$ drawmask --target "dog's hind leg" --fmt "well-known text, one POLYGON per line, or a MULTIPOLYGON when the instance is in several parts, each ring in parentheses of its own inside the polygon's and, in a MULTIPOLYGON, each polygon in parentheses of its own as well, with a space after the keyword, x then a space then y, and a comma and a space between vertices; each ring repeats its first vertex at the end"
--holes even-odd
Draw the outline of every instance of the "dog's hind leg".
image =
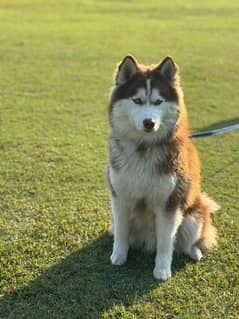
POLYGON ((203 224, 199 216, 195 214, 193 215, 189 215, 185 217, 184 217, 183 221, 178 230, 176 242, 176 250, 185 254, 189 256, 194 260, 199 261, 202 257, 202 253, 200 249, 197 245, 197 242, 200 240, 202 231, 203 224))
POLYGON ((182 223, 179 228, 177 235, 176 249, 188 255, 193 259, 197 261, 201 259, 202 255, 202 251, 209 250, 216 246, 217 242, 217 235, 216 228, 212 225, 211 214, 220 207, 211 199, 204 194, 200 194, 193 207, 187 211, 185 215, 182 223))

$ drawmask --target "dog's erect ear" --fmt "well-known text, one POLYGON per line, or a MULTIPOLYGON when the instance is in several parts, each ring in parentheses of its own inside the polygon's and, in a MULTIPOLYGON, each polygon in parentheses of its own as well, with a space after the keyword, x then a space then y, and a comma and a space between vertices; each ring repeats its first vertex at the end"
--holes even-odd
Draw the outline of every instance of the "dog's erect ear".
POLYGON ((161 73, 169 82, 175 82, 178 69, 172 58, 169 56, 167 56, 159 65, 156 69, 156 71, 161 73))
POLYGON ((118 67, 118 71, 116 75, 116 83, 117 85, 121 85, 127 82, 138 70, 137 64, 136 60, 131 56, 129 55, 125 57, 119 65, 118 67))

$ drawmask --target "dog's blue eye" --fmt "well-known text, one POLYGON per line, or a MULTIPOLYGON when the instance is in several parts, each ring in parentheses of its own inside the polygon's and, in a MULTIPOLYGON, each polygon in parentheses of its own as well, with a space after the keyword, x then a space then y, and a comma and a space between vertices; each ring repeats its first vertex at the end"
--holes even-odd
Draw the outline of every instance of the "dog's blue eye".
POLYGON ((152 104, 156 105, 160 105, 163 101, 159 99, 158 99, 152 104))
POLYGON ((142 105, 143 103, 142 99, 138 98, 134 98, 136 99, 132 99, 135 104, 142 105))

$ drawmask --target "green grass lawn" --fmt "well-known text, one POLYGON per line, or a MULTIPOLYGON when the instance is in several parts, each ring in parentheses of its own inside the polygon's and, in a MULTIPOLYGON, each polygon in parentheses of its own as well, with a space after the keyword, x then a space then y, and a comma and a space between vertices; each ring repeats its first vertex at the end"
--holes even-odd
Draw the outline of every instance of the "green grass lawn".
POLYGON ((109 88, 112 84, 112 74, 116 64, 125 54, 132 53, 143 63, 156 63, 170 53, 179 65, 192 131, 221 126, 239 121, 238 105, 239 61, 239 5, 238 1, 215 0, 185 1, 130 0, 126 1, 60 0, 0 0, 0 299, 0 319, 36 318, 40 319, 111 318, 138 319, 151 318, 239 318, 239 284, 238 280, 239 258, 239 217, 238 213, 239 165, 239 133, 235 132, 211 138, 195 140, 202 162, 203 187, 223 208, 213 217, 220 234, 219 247, 197 264, 184 257, 175 257, 173 263, 173 277, 166 282, 157 282, 152 276, 154 257, 138 252, 130 252, 127 264, 121 267, 112 267, 109 260, 113 241, 107 233, 110 222, 110 196, 105 181, 105 171, 107 160, 107 138, 109 130, 107 120, 107 104, 109 88))

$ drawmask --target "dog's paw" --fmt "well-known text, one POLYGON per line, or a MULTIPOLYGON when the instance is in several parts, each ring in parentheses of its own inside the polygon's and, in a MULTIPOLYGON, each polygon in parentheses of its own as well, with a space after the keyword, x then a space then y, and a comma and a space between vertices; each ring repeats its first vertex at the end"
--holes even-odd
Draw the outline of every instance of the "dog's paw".
POLYGON ((127 253, 119 251, 113 251, 113 252, 110 258, 111 259, 111 263, 114 265, 122 265, 126 262, 127 258, 127 253))
POLYGON ((201 251, 197 246, 196 248, 195 246, 191 248, 190 254, 189 254, 192 259, 196 261, 200 261, 200 260, 203 256, 201 251))
POLYGON ((154 278, 159 280, 163 280, 164 281, 171 277, 171 269, 169 268, 165 268, 155 267, 153 273, 154 278))

